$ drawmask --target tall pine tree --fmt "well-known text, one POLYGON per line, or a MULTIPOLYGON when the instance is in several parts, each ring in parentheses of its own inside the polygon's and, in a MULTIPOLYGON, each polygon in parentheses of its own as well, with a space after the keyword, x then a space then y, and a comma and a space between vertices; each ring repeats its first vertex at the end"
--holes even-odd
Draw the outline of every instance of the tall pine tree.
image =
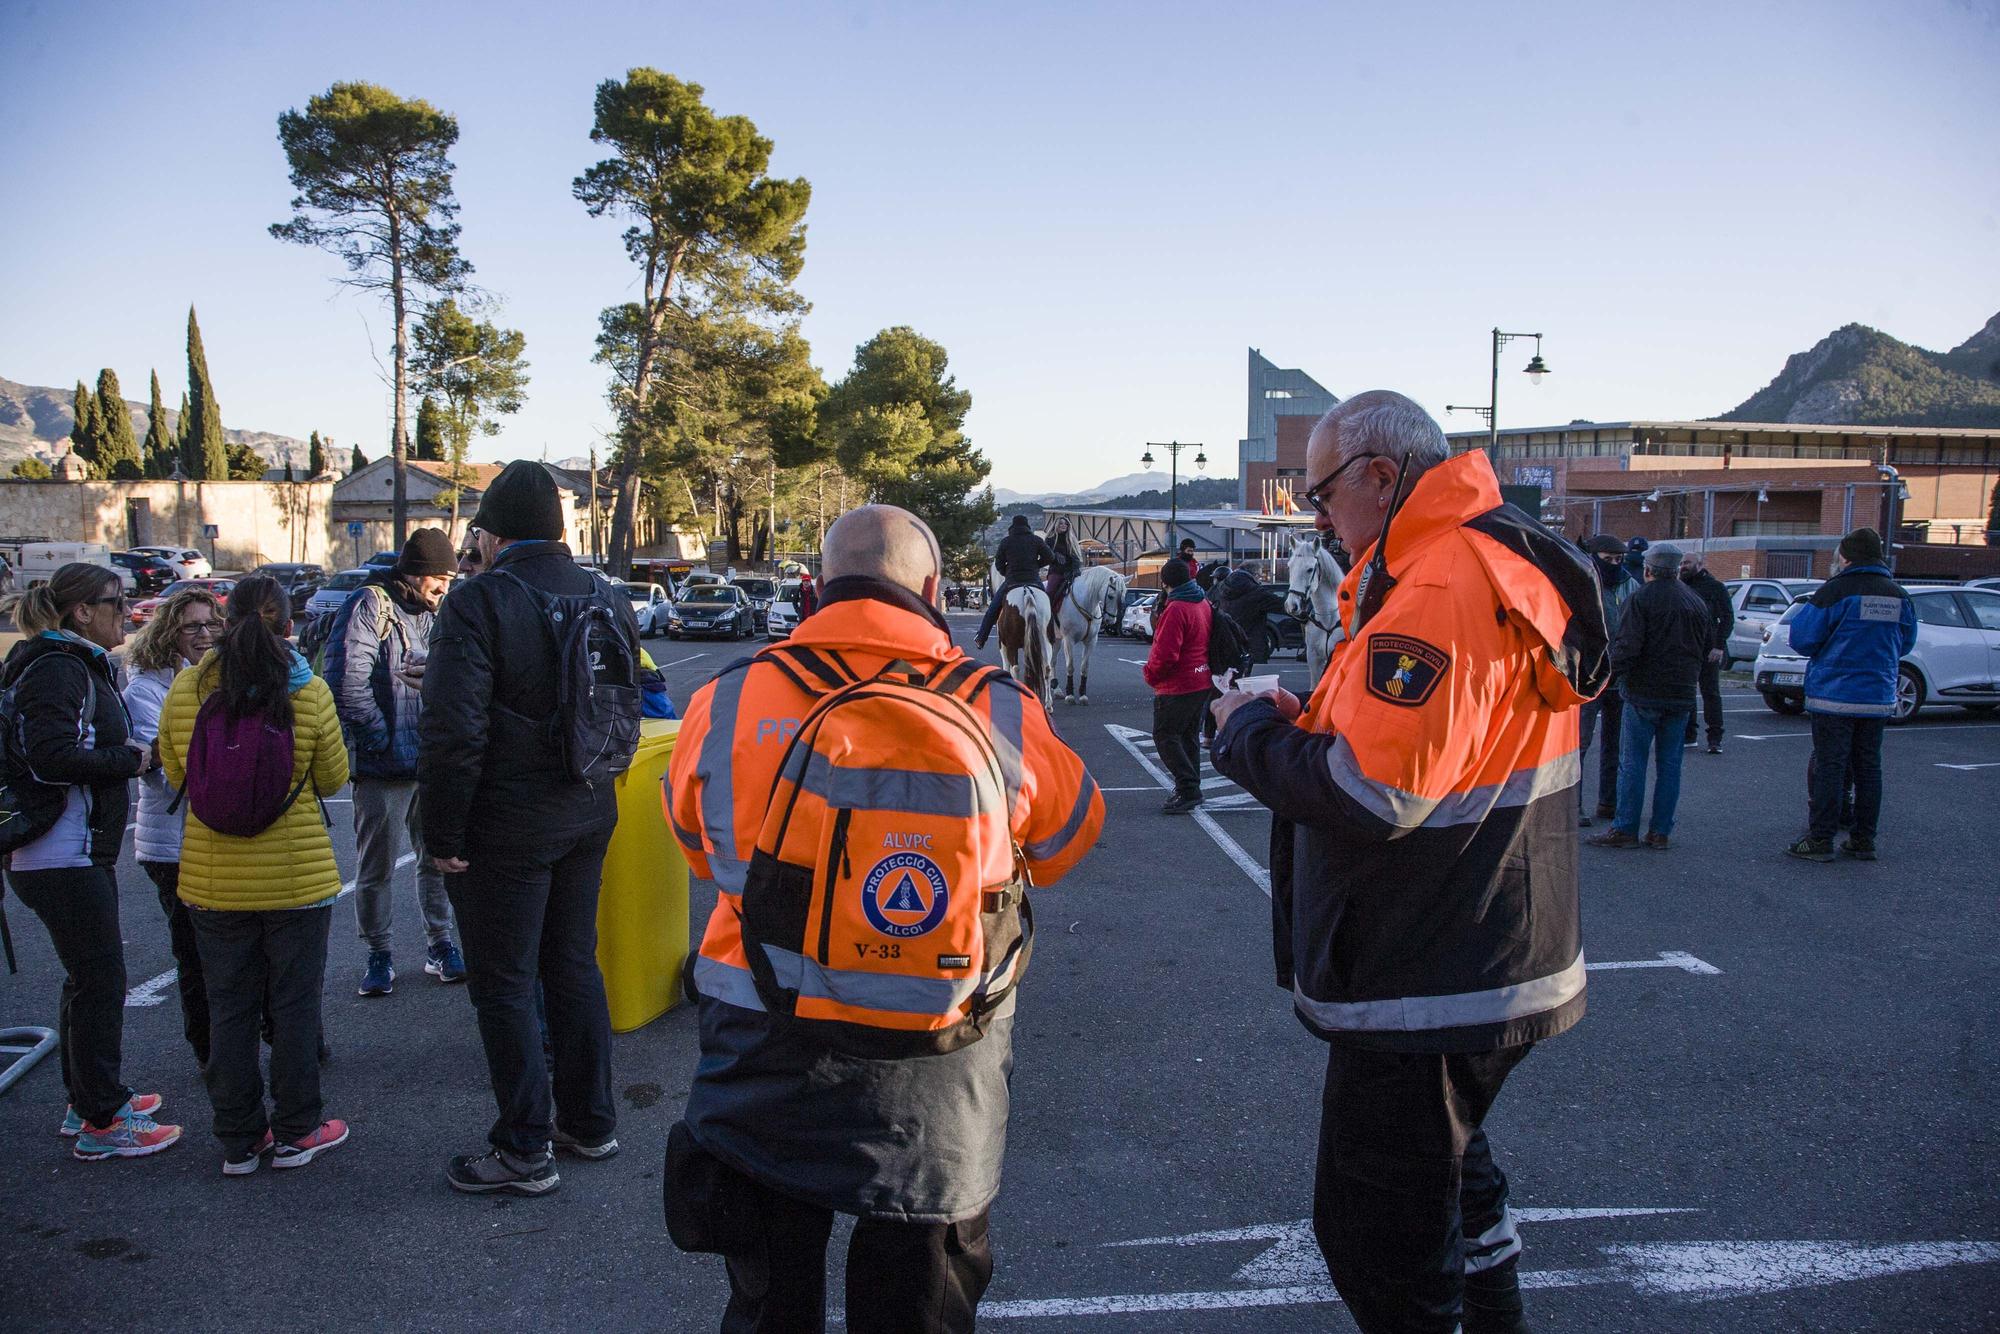
POLYGON ((194 310, 191 305, 188 323, 187 348, 189 390, 187 416, 183 423, 183 466, 191 478, 199 480, 227 480, 231 475, 230 462, 217 403, 194 310))
POLYGON ((151 381, 148 430, 143 444, 143 465, 146 476, 154 478, 165 478, 171 475, 175 447, 174 438, 167 425, 157 372, 151 373, 151 381))
POLYGON ((133 480, 142 476, 138 444, 127 405, 115 371, 104 367, 99 374, 96 393, 97 413, 101 435, 99 454, 100 469, 106 477, 122 480, 133 480))
POLYGON ((327 468, 326 451, 318 432, 314 429, 309 438, 308 478, 317 478, 324 474, 327 468))
POLYGON ((76 386, 73 403, 73 425, 70 435, 72 452, 89 468, 89 476, 94 479, 102 475, 99 459, 102 431, 97 418, 96 399, 80 379, 76 386))

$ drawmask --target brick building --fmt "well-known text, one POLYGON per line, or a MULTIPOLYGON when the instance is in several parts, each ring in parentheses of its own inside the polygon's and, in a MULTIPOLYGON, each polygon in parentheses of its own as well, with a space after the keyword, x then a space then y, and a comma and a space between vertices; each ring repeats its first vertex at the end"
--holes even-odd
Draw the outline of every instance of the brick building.
POLYGON ((1278 368, 1253 347, 1248 354, 1247 411, 1246 437, 1239 441, 1239 509, 1261 510, 1271 487, 1287 490, 1295 497, 1309 484, 1304 478, 1306 442, 1313 423, 1340 400, 1302 370, 1278 368))

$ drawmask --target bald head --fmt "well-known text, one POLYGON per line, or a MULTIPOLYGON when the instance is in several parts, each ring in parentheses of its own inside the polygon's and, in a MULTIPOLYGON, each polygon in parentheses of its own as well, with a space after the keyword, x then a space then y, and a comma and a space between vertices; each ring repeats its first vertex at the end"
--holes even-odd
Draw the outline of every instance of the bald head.
POLYGON ((898 585, 930 601, 935 599, 941 576, 941 553, 934 534, 919 518, 899 507, 878 504, 865 506, 846 512, 827 530, 822 545, 822 570, 825 581, 854 575, 878 578, 898 585))

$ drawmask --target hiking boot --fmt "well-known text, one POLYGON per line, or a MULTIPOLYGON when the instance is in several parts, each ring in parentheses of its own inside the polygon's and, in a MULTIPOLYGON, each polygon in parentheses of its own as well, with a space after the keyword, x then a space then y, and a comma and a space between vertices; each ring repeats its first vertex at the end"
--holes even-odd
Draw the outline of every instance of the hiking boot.
POLYGON ((1670 843, 1668 835, 1655 832, 1650 832, 1644 836, 1644 843, 1647 848, 1654 850, 1668 850, 1670 843))
POLYGON ((460 951, 449 938, 429 945, 424 971, 446 984, 461 982, 465 976, 465 965, 460 951))
POLYGON ((1176 796, 1165 803, 1161 809, 1163 814, 1174 815, 1190 813, 1202 806, 1204 799, 1199 795, 1192 796, 1176 796))
POLYGON ((358 991, 359 995, 365 997, 388 995, 392 993, 395 976, 390 950, 370 951, 366 969, 358 991))
POLYGON ((564 1151, 586 1160, 599 1161, 615 1156, 620 1148, 615 1136, 608 1135, 599 1140, 591 1141, 580 1140, 566 1133, 559 1126, 552 1129, 551 1151, 564 1151))
POLYGON ((338 1119, 329 1119, 308 1135, 296 1141, 280 1143, 275 1146, 272 1163, 274 1170, 304 1167, 320 1154, 344 1144, 351 1134, 346 1123, 338 1119))
POLYGON ((107 1128, 86 1124, 77 1137, 72 1151, 75 1158, 85 1161, 148 1156, 168 1148, 180 1138, 181 1127, 173 1125, 161 1125, 148 1116, 134 1112, 117 1117, 107 1128))
MULTIPOLYGON (((113 1117, 114 1121, 134 1113, 148 1117, 156 1117, 163 1106, 162 1095, 134 1093, 113 1117)), ((85 1123, 72 1104, 67 1109, 58 1131, 61 1136, 75 1138, 83 1132, 85 1123)))
POLYGON ((264 1154, 273 1152, 275 1142, 272 1133, 268 1130, 256 1145, 239 1153, 226 1154, 222 1164, 222 1173, 227 1176, 239 1176, 252 1174, 258 1170, 264 1154))
POLYGON ((1873 839, 1851 835, 1841 844, 1840 851, 1858 860, 1871 861, 1877 860, 1876 846, 1873 839))
POLYGON ((1830 863, 1837 859, 1830 840, 1814 838, 1808 835, 1785 849, 1788 855, 1802 859, 1822 863, 1830 863))
POLYGON ((1620 829, 1614 828, 1607 833, 1585 840, 1591 846, 1617 849, 1629 849, 1641 846, 1641 839, 1620 829))
POLYGON ((454 1190, 474 1194, 504 1192, 536 1197, 554 1190, 561 1184, 551 1151, 531 1157, 518 1156, 495 1147, 482 1155, 454 1155, 447 1167, 448 1182, 454 1190))
POLYGON ((1602 820, 1612 820, 1616 818, 1616 809, 1614 804, 1600 802, 1595 811, 1596 818, 1602 820))

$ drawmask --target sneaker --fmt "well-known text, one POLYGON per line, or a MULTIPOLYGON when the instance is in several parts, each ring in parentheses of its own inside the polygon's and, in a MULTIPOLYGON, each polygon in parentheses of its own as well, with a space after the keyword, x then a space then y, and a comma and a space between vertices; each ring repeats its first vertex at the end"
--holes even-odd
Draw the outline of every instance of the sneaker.
MULTIPOLYGON (((113 1122, 134 1113, 147 1117, 155 1117, 164 1106, 162 1095, 134 1093, 113 1117, 113 1122)), ((83 1132, 85 1123, 72 1104, 66 1110, 65 1116, 59 1127, 59 1135, 74 1138, 83 1132)))
POLYGON ((181 1134, 180 1126, 159 1124, 150 1117, 134 1112, 117 1118, 107 1127, 84 1126, 77 1137, 72 1151, 75 1158, 85 1161, 146 1156, 162 1151, 177 1142, 181 1134))
POLYGON ((241 1176, 255 1173, 261 1164, 263 1155, 273 1151, 275 1140, 268 1129, 259 1143, 239 1154, 226 1154, 222 1164, 222 1173, 226 1176, 241 1176))
POLYGON ((296 1141, 277 1144, 273 1154, 272 1166, 275 1170, 301 1167, 311 1162, 315 1157, 344 1143, 349 1137, 350 1132, 346 1123, 338 1119, 329 1119, 308 1135, 296 1141))
POLYGON ((1190 797, 1174 797, 1164 804, 1161 809, 1163 814, 1175 815, 1190 813, 1203 805, 1203 798, 1198 795, 1190 797))
POLYGON ((395 976, 390 951, 370 951, 363 979, 357 993, 363 997, 388 995, 392 993, 395 976))
POLYGON ((558 1126, 552 1129, 551 1152, 559 1150, 590 1161, 600 1161, 616 1155, 620 1146, 615 1136, 608 1136, 596 1141, 583 1141, 569 1135, 558 1126))
POLYGON ((1823 863, 1830 863, 1837 859, 1830 840, 1806 836, 1784 849, 1788 855, 1806 860, 1823 863))
POLYGON ((1593 818, 1589 815, 1585 814, 1580 814, 1578 820, 1578 828, 1591 828, 1594 824, 1593 818))
POLYGON ((1713 741, 1707 745, 1706 753, 1712 755, 1719 755, 1723 753, 1721 745, 1719 741, 1713 741))
POLYGON ((1874 840, 1850 835, 1841 845, 1842 852, 1858 860, 1871 861, 1878 860, 1874 840))
POLYGON ((1653 850, 1668 850, 1670 843, 1669 836, 1654 832, 1649 832, 1643 840, 1646 847, 1653 850))
POLYGON ((1629 849, 1641 846, 1641 839, 1620 829, 1614 828, 1607 833, 1590 838, 1586 842, 1592 846, 1616 849, 1629 849))
POLYGON ((461 982, 465 976, 465 965, 460 951, 449 938, 429 945, 424 971, 446 984, 461 982))
POLYGON ((554 1190, 561 1184, 552 1153, 545 1152, 533 1158, 523 1158, 495 1148, 482 1155, 454 1155, 447 1167, 448 1182, 454 1190, 474 1194, 504 1192, 536 1197, 554 1190))

